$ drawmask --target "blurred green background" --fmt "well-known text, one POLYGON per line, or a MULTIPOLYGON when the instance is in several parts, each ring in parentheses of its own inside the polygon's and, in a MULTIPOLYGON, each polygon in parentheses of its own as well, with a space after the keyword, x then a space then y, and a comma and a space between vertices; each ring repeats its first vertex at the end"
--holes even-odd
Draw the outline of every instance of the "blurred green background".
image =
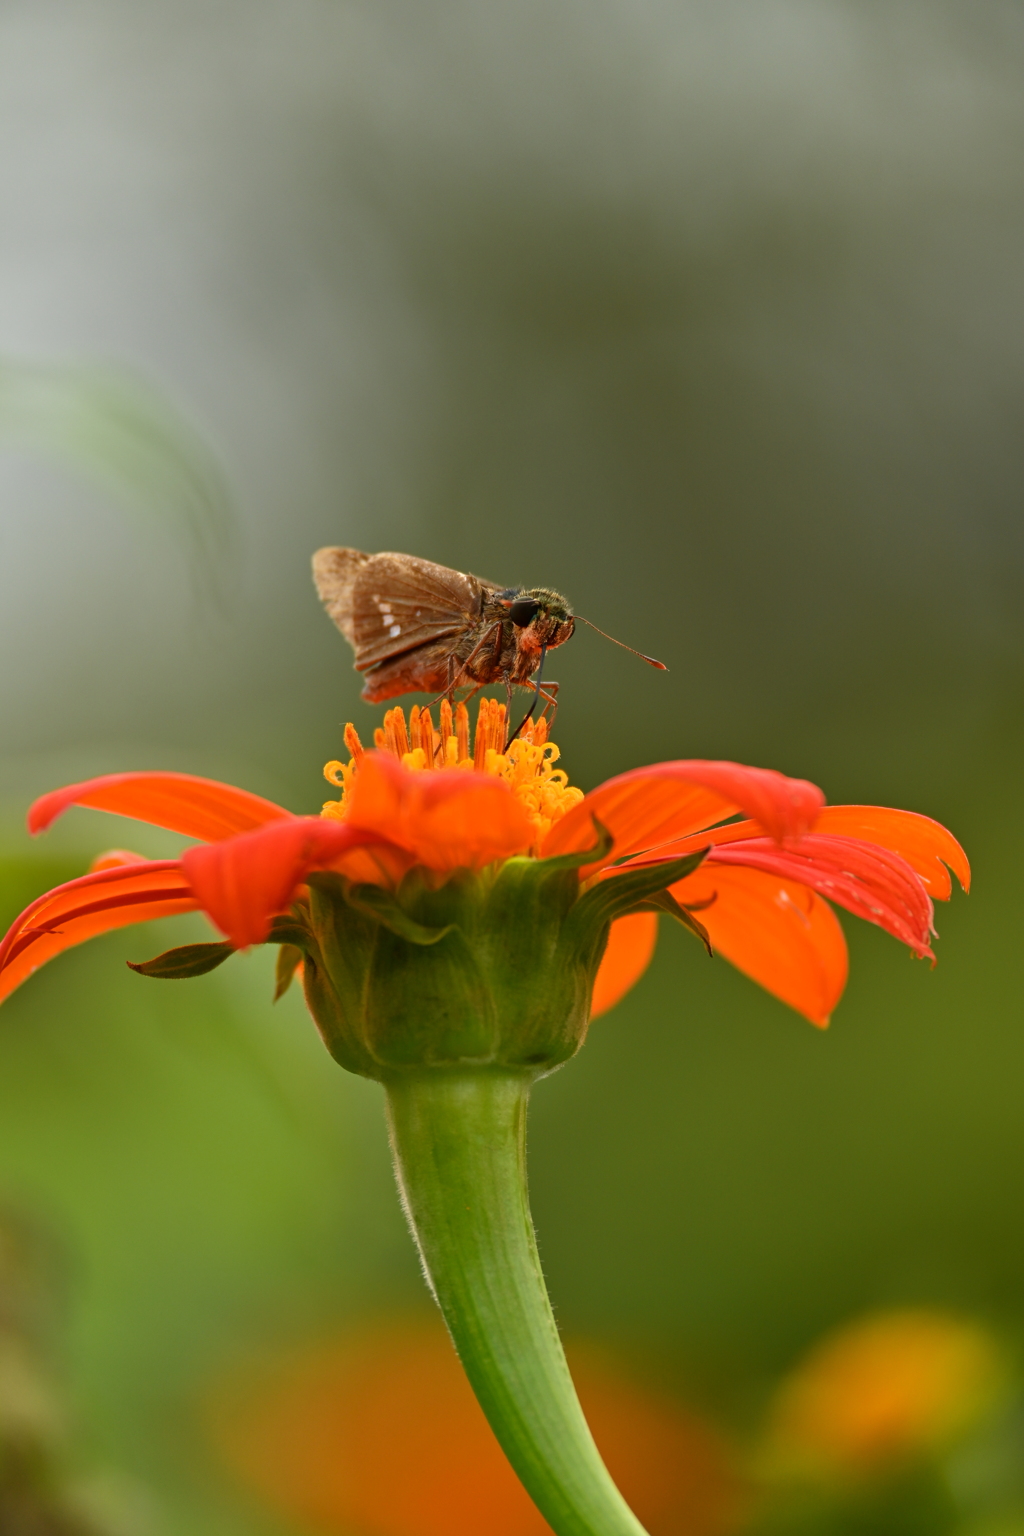
MULTIPOLYGON (((832 800, 906 805, 949 824, 973 857, 977 891, 940 910, 939 968, 931 973, 878 931, 849 924, 852 982, 823 1036, 679 932, 665 932, 651 972, 534 1099, 530 1172, 542 1251, 561 1326, 620 1351, 742 1437, 776 1376, 832 1324, 881 1306, 929 1305, 977 1316, 1010 1341, 1024 1328, 1024 986, 1020 979, 1024 637, 1021 441, 1024 206, 1024 23, 1018 4, 771 0, 764 4, 315 3, 4 0, 0 19, 0 353, 38 366, 114 364, 164 395, 204 449, 198 492, 146 464, 106 486, 45 434, 11 431, 0 453, 0 899, 7 915, 114 843, 158 854, 174 841, 79 811, 36 846, 21 829, 34 795, 98 771, 161 766, 208 774, 314 811, 346 718, 371 731, 347 649, 315 602, 308 558, 324 542, 406 550, 503 581, 556 585, 593 621, 670 664, 661 676, 584 630, 558 655, 559 743, 574 783, 673 755, 730 757, 815 779, 832 800)), ((207 1384, 255 1349, 426 1300, 392 1187, 378 1091, 332 1066, 295 996, 270 1009, 272 958, 258 953, 198 983, 158 987, 123 966, 187 936, 188 923, 115 935, 62 958, 15 996, 0 1018, 0 1194, 56 1235, 67 1297, 55 1351, 76 1422, 76 1454, 145 1485, 160 1534, 286 1530, 233 1491, 198 1427, 207 1384)), ((948 1510, 893 1530, 964 1530, 948 1510)))

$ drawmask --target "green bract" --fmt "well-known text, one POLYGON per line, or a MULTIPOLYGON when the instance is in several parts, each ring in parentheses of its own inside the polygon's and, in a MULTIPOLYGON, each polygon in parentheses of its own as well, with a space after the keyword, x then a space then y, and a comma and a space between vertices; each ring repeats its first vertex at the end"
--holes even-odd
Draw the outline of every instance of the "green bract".
POLYGON ((693 871, 703 854, 581 886, 578 869, 605 850, 601 848, 559 859, 513 858, 479 872, 459 870, 439 884, 427 871, 411 870, 393 893, 377 885, 353 884, 335 873, 312 874, 301 924, 305 928, 303 982, 307 1003, 333 1057, 348 1070, 376 1079, 423 1068, 508 1067, 542 1075, 573 1056, 585 1039, 593 986, 612 920, 637 908, 668 883, 693 871))
MULTIPOLYGON (((708 942, 702 926, 667 895, 666 886, 688 875, 702 862, 706 851, 617 874, 611 880, 580 881, 579 870, 607 854, 611 838, 602 830, 595 848, 550 860, 517 856, 479 871, 459 870, 445 877, 414 867, 393 890, 323 871, 308 876, 308 893, 296 902, 289 917, 275 920, 268 942, 280 944, 276 997, 288 988, 300 963, 306 1002, 333 1057, 349 1071, 381 1081, 402 1071, 434 1068, 510 1067, 539 1077, 572 1057, 585 1040, 594 983, 613 920, 636 910, 666 910, 708 942)), ((233 952, 229 944, 186 945, 131 968, 147 976, 166 979, 194 978, 215 968, 233 952)))

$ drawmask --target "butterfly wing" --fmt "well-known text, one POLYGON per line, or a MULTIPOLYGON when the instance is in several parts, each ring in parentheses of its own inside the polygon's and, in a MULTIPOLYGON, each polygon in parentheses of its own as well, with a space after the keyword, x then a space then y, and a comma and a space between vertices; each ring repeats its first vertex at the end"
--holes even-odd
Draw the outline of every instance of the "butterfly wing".
POLYGON ((323 549, 314 556, 314 580, 331 617, 355 649, 355 669, 365 672, 420 648, 457 637, 478 624, 485 592, 495 588, 477 578, 416 557, 391 552, 369 555, 350 549, 323 549))
POLYGON ((353 594, 356 578, 361 570, 373 557, 351 548, 327 547, 319 550, 313 556, 313 577, 317 592, 330 617, 352 646, 356 645, 353 619, 353 594))

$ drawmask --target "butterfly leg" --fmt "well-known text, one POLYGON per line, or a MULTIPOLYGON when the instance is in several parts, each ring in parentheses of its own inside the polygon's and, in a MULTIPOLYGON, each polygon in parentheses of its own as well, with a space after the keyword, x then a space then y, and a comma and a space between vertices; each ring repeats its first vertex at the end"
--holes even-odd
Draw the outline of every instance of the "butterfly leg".
MULTIPOLYGON (((496 654, 500 655, 502 640, 502 627, 500 621, 485 632, 464 661, 457 663, 454 654, 448 657, 448 675, 445 689, 431 701, 430 707, 446 697, 452 702, 456 688, 462 684, 467 670, 491 638, 495 638, 496 646, 496 654)), ((478 683, 473 678, 467 679, 473 686, 466 702, 474 697, 481 688, 494 679, 490 677, 478 683)))
POLYGON ((540 697, 546 701, 541 712, 541 718, 546 718, 549 729, 552 727, 557 713, 559 682, 551 681, 543 684, 539 691, 540 697))
POLYGON ((502 675, 506 693, 505 717, 506 729, 505 751, 518 734, 520 727, 516 731, 509 734, 511 723, 511 710, 513 694, 513 686, 509 672, 505 671, 502 675))
MULTIPOLYGON (((429 701, 426 707, 431 709, 445 699, 454 704, 454 692, 458 692, 458 687, 465 686, 457 681, 451 694, 447 687, 429 701)), ((468 691, 460 702, 468 705, 472 701, 485 685, 479 683, 468 687, 468 691)))
MULTIPOLYGON (((545 712, 551 703, 557 708, 557 698, 545 692, 543 685, 543 672, 546 656, 547 646, 541 646, 540 661, 537 671, 533 700, 527 713, 506 742, 506 749, 518 737, 528 721, 532 720, 542 694, 546 699, 545 712)), ((509 679, 506 674, 506 686, 508 690, 508 709, 511 703, 511 688, 509 679)), ((553 685, 557 695, 558 683, 553 685)))
MULTIPOLYGON (((502 626, 500 620, 484 633, 467 657, 459 666, 454 676, 449 672, 449 687, 454 688, 473 662, 489 641, 494 640, 496 649, 495 654, 496 660, 500 658, 502 643, 502 626)), ((494 680, 493 676, 484 679, 480 686, 484 686, 490 681, 494 680)), ((450 658, 449 664, 450 668, 454 658, 450 658)))

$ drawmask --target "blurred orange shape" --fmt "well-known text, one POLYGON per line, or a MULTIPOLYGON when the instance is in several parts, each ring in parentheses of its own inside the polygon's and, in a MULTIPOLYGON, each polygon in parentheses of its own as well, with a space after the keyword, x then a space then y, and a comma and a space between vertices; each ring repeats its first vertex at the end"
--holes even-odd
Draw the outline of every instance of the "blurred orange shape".
MULTIPOLYGON (((353 1337, 322 1340, 258 1379, 237 1380, 217 1393, 210 1415, 215 1442, 238 1478, 284 1517, 321 1536, 545 1536, 551 1530, 517 1480, 475 1400, 441 1325, 410 1323, 375 1326, 353 1337)), ((636 1387, 590 1352, 569 1350, 575 1380, 597 1443, 624 1496, 654 1535, 722 1536, 736 1525, 737 1491, 725 1448, 715 1432, 667 1396, 636 1387)))
POLYGON ((977 1322, 923 1309, 882 1313, 853 1322, 818 1343, 782 1384, 772 1411, 769 1436, 774 1463, 798 1472, 850 1475, 870 1474, 942 1446, 977 1420, 997 1399, 1007 1374, 996 1340, 977 1322))

